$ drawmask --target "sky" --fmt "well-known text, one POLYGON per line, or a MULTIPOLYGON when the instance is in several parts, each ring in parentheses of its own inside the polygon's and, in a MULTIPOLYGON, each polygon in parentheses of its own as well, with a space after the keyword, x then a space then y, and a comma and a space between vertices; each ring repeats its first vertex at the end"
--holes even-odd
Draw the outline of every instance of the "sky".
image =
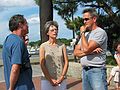
MULTIPOLYGON (((25 15, 23 16, 27 19, 29 27, 29 35, 28 33, 30 41, 36 41, 40 39, 40 27, 39 12, 39 6, 36 5, 34 0, 27 0, 27 3, 26 0, 1 0, 0 5, 0 44, 4 44, 3 43, 7 35, 11 33, 9 30, 8 24, 10 17, 16 14, 20 14, 25 15)), ((57 21, 59 25, 59 29, 58 38, 63 38, 72 39, 73 35, 72 37, 72 30, 67 29, 64 23, 65 23, 63 19, 57 14, 57 11, 53 10, 53 20, 57 21)), ((81 10, 83 9, 79 9, 74 16, 74 17, 81 16, 81 10)))

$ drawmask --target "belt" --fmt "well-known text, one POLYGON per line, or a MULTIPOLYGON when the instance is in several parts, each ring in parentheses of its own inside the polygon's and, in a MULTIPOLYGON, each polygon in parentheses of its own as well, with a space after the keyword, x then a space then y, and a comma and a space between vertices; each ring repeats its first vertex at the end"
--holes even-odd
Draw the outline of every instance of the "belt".
POLYGON ((83 67, 83 69, 88 70, 95 68, 102 68, 100 67, 90 66, 87 66, 83 67))

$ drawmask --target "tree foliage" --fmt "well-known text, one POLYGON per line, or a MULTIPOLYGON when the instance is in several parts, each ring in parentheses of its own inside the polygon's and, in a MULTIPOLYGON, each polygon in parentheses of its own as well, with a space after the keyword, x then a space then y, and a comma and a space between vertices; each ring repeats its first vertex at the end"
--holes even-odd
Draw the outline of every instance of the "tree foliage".
MULTIPOLYGON (((63 43, 68 46, 69 46, 71 41, 73 41, 71 39, 59 38, 57 40, 63 43)), ((38 46, 38 47, 42 44, 41 40, 37 40, 39 41, 30 42, 29 45, 33 47, 38 46)), ((1 44, 1 46, 2 46, 2 45, 1 44)))
POLYGON ((36 3, 39 7, 40 5, 40 0, 35 0, 36 3))
MULTIPOLYGON (((70 25, 69 22, 73 22, 74 18, 75 17, 73 17, 76 11, 77 11, 78 3, 73 0, 69 0, 69 2, 66 0, 60 0, 55 2, 55 0, 54 1, 55 5, 54 3, 54 9, 58 11, 58 16, 59 14, 62 18, 63 19, 65 20, 67 26, 69 29, 72 30, 73 30, 73 38, 75 38, 75 32, 76 28, 74 28, 72 29, 68 27, 71 27, 71 26, 68 26, 69 25, 70 25)), ((73 26, 72 27, 73 27, 77 26, 75 25, 73 26)), ((73 25, 72 23, 71 25, 73 25)))
POLYGON ((70 42, 73 41, 71 39, 61 38, 60 38, 57 40, 63 43, 67 46, 70 46, 70 42))
POLYGON ((78 0, 80 1, 82 6, 87 7, 93 7, 99 10, 98 11, 98 12, 100 16, 100 19, 98 21, 100 26, 104 29, 105 29, 108 35, 108 48, 111 52, 112 50, 114 42, 116 42, 116 40, 120 38, 119 33, 120 35, 120 29, 119 31, 120 25, 120 1, 118 0, 93 0, 95 1, 91 0, 78 0))
MULTIPOLYGON (((98 21, 99 26, 106 30, 106 31, 108 35, 108 50, 109 48, 112 52, 112 47, 114 43, 114 41, 115 43, 117 39, 120 39, 120 28, 119 30, 120 26, 120 2, 119 0, 65 0, 65 1, 70 3, 66 3, 68 4, 64 3, 57 3, 59 4, 55 6, 59 8, 55 9, 58 10, 58 14, 61 15, 61 16, 66 22, 67 27, 71 30, 72 30, 76 29, 77 31, 77 27, 75 26, 81 26, 76 23, 77 22, 78 22, 77 18, 76 20, 73 19, 72 21, 70 18, 71 14, 69 14, 69 8, 70 10, 72 9, 74 10, 75 8, 75 12, 77 10, 77 6, 79 5, 83 7, 92 7, 97 9, 95 10, 97 10, 100 17, 98 21), (71 3, 69 2, 71 1, 75 2, 73 3, 71 3), (76 7, 72 7, 72 5, 73 5, 76 7), (62 5, 66 5, 63 7, 62 5), (67 7, 65 7, 65 6, 69 6, 67 7), (71 5, 69 4, 73 4, 71 5)), ((53 0, 55 1, 57 0, 53 0)), ((80 24, 82 24, 81 22, 80 24)))
MULTIPOLYGON (((52 0, 54 5, 54 7, 58 12, 58 13, 65 21, 65 23, 69 29, 75 31, 73 30, 77 31, 82 24, 81 22, 82 22, 80 17, 76 17, 74 20, 74 15, 78 8, 77 8, 79 5, 83 7, 92 7, 97 9, 95 10, 97 10, 100 17, 98 21, 99 26, 106 30, 106 31, 108 35, 108 50, 109 48, 112 52, 112 47, 115 41, 119 39, 120 41, 120 28, 119 30, 120 26, 120 0, 52 0), (79 25, 78 23, 79 21, 79 25)), ((38 3, 39 0, 34 0, 38 3)))
POLYGON ((65 23, 67 27, 68 28, 72 30, 75 30, 75 32, 79 31, 79 28, 83 25, 83 21, 82 18, 80 18, 79 16, 77 17, 72 20, 68 18, 69 19, 66 19, 65 23))
POLYGON ((111 19, 112 17, 112 21, 119 27, 120 27, 120 17, 119 19, 120 13, 120 1, 118 0, 77 0, 82 3, 80 3, 80 4, 85 7, 94 7, 98 9, 104 10, 105 14, 106 12, 107 14, 111 19))
POLYGON ((40 46, 42 42, 40 41, 42 40, 37 40, 39 41, 30 42, 29 45, 33 47, 38 46, 40 46))
MULTIPOLYGON (((60 15, 64 20, 68 19, 74 15, 74 14, 77 10, 77 6, 79 5, 75 2, 71 2, 67 3, 63 2, 59 2, 56 4, 54 4, 54 9, 58 11, 58 15, 60 15)), ((72 1, 73 0, 71 0, 71 1, 72 1)))

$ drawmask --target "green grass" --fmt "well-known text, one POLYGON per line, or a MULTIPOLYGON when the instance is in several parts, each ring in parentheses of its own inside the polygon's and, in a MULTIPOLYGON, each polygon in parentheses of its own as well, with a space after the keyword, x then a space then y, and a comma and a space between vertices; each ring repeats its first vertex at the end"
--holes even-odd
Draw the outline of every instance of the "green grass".
POLYGON ((115 60, 113 56, 108 56, 106 59, 106 64, 109 65, 117 65, 115 60))

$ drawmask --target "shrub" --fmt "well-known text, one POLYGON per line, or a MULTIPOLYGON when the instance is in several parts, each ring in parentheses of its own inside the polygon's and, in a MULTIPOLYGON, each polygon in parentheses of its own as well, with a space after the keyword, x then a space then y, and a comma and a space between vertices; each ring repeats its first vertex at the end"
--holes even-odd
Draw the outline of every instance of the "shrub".
POLYGON ((113 56, 107 56, 106 60, 106 64, 109 65, 117 65, 115 60, 113 56))

